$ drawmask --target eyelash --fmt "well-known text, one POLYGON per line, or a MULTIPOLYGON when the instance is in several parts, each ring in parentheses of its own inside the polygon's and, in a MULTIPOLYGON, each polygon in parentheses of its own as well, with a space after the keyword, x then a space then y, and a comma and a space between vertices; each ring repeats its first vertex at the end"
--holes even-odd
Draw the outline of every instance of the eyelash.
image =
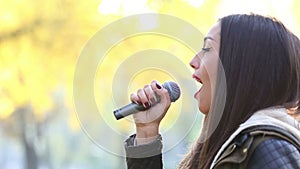
POLYGON ((201 49, 205 52, 209 52, 211 48, 212 47, 207 47, 209 48, 203 48, 201 49))

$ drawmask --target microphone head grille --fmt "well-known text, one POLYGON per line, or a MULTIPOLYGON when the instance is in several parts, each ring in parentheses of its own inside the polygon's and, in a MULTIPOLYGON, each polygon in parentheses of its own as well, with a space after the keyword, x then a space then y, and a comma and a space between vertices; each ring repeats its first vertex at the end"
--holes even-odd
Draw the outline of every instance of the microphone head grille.
POLYGON ((177 83, 170 81, 163 83, 163 87, 168 90, 169 95, 171 100, 171 102, 175 102, 180 96, 181 93, 180 88, 177 83))

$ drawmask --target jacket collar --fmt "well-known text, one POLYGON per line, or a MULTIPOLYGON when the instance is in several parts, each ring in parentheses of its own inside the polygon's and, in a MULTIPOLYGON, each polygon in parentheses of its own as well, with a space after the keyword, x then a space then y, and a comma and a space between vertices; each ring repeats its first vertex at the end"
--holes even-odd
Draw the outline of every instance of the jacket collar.
POLYGON ((239 127, 229 138, 222 146, 219 150, 214 158, 214 159, 210 168, 211 169, 213 168, 217 160, 221 154, 224 150, 239 133, 245 129, 253 126, 262 125, 270 125, 282 128, 282 129, 286 130, 292 134, 298 139, 300 140, 300 126, 299 122, 288 114, 285 108, 279 107, 273 107, 269 108, 258 111, 251 116, 246 122, 242 123, 239 127))

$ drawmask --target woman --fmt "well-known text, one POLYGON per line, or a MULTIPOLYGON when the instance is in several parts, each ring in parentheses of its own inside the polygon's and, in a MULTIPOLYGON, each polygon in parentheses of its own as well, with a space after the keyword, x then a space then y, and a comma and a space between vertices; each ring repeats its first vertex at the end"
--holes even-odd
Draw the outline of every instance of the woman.
MULTIPOLYGON (((191 60, 190 65, 194 70, 193 78, 203 86, 195 93, 194 97, 198 102, 199 110, 205 114, 204 126, 197 142, 191 151, 182 162, 179 168, 201 169, 216 168, 273 168, 300 168, 300 149, 296 149, 300 141, 300 126, 294 117, 299 112, 300 88, 300 43, 298 38, 290 32, 278 20, 257 15, 231 15, 223 18, 212 27, 205 38, 202 50, 191 60), (258 133, 263 133, 268 137, 263 137, 258 133), (261 129, 254 129, 257 125, 261 129), (236 160, 230 161, 232 157, 236 160)), ((150 85, 146 85, 143 89, 139 89, 136 94, 131 94, 131 101, 151 108, 146 111, 135 114, 136 134, 131 136, 125 143, 128 168, 162 168, 161 151, 162 145, 159 133, 159 125, 170 105, 169 93, 154 80, 150 85), (160 96, 160 102, 156 104, 157 100, 160 96)))

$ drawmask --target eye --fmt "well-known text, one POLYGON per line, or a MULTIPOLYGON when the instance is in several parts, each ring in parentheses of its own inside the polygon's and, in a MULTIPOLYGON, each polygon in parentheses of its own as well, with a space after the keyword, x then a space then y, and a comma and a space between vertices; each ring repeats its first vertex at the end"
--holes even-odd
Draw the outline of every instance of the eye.
POLYGON ((208 47, 207 48, 203 48, 201 49, 205 52, 203 53, 208 52, 209 52, 211 48, 212 47, 208 47))

